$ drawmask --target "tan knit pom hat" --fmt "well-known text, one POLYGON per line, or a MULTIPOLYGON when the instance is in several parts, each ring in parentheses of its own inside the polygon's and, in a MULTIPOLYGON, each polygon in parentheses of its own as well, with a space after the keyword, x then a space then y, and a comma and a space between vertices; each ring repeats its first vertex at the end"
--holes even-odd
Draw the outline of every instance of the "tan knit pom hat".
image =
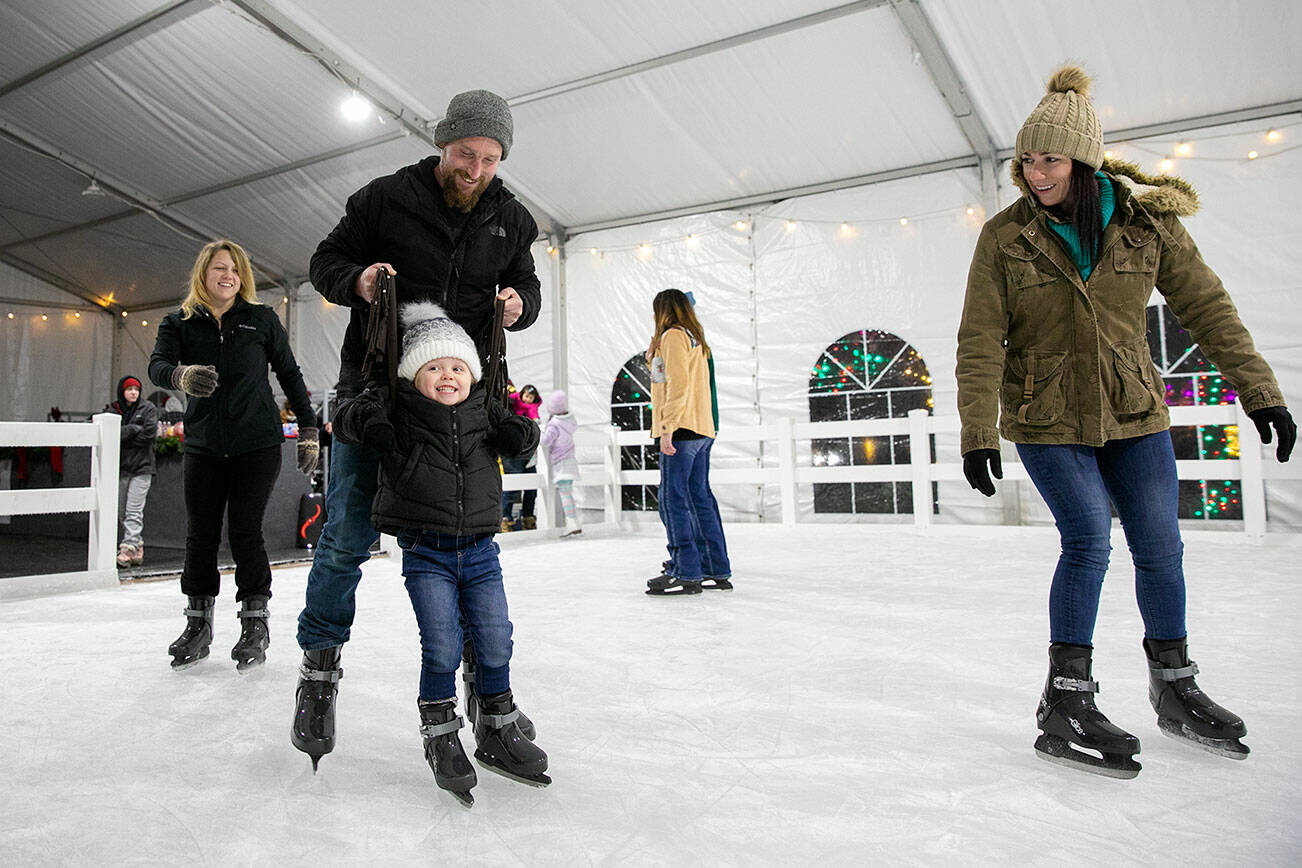
POLYGON ((1079 67, 1067 65, 1054 72, 1047 84, 1047 94, 1023 124, 1017 136, 1015 150, 1017 157, 1028 151, 1062 154, 1098 170, 1102 164, 1104 150, 1102 128, 1089 97, 1090 77, 1079 67))

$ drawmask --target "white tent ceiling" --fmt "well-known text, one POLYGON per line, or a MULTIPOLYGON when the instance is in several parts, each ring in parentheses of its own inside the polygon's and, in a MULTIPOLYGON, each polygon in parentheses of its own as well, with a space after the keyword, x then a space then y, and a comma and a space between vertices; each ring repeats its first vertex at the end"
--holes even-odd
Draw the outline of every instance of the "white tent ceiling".
POLYGON ((654 0, 638 3, 544 0, 479 8, 389 0, 4 0, 0 13, 0 261, 80 297, 124 309, 149 309, 177 299, 199 240, 228 235, 247 245, 270 283, 302 280, 312 250, 337 219, 347 195, 367 181, 429 153, 428 130, 456 91, 483 86, 507 96, 514 108, 517 140, 501 173, 554 237, 681 214, 781 200, 794 195, 965 166, 982 166, 987 203, 993 204, 992 174, 1052 66, 1069 57, 1084 61, 1098 80, 1100 116, 1111 138, 1302 112, 1302 5, 1285 0, 1058 3, 1041 0, 877 0, 840 4, 817 0, 654 0), (355 86, 381 109, 361 125, 342 120, 337 105, 355 86), (82 195, 91 178, 111 196, 82 195))

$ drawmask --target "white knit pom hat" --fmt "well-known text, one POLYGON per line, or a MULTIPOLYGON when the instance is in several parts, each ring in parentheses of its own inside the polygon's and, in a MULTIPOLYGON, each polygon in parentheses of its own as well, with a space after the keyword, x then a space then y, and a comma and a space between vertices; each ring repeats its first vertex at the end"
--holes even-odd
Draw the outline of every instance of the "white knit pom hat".
POLYGON ((465 362, 475 382, 482 379, 482 370, 478 352, 473 342, 462 327, 450 319, 439 305, 427 302, 405 304, 401 309, 401 318, 404 330, 398 376, 412 380, 423 365, 436 358, 456 358, 465 362))

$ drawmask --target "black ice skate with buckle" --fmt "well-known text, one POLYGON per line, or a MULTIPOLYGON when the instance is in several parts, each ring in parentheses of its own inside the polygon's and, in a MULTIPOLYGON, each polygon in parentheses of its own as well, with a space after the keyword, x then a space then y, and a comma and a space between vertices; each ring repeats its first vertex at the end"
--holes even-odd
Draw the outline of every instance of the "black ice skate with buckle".
POLYGON ((474 726, 474 733, 477 745, 474 758, 485 768, 503 776, 531 786, 544 787, 552 782, 550 777, 544 773, 548 766, 547 754, 523 735, 517 723, 519 715, 510 690, 487 697, 479 697, 474 726))
POLYGON ((209 655, 210 646, 213 635, 213 612, 216 599, 212 596, 188 596, 188 607, 183 611, 188 620, 182 634, 169 647, 168 651, 173 658, 170 664, 173 669, 180 670, 190 668, 209 655))
POLYGON ((1141 752, 1139 739, 1116 726, 1095 706, 1094 694, 1099 692, 1098 683, 1090 679, 1092 647, 1055 642, 1049 649, 1051 665, 1045 688, 1037 710, 1037 724, 1042 733, 1035 742, 1036 755, 1050 762, 1109 777, 1128 779, 1136 777, 1142 767, 1132 756, 1141 752))
POLYGON ((449 792, 463 807, 470 808, 475 802, 470 790, 477 784, 477 775, 462 746, 458 732, 464 725, 463 719, 455 713, 455 699, 435 701, 418 700, 418 707, 422 723, 420 729, 423 738, 425 758, 434 774, 437 786, 449 792))
MULTIPOLYGON (((476 672, 476 664, 471 640, 466 640, 463 645, 462 672, 466 711, 468 720, 472 727, 476 721, 478 704, 475 684, 476 672)), ((516 723, 522 734, 530 741, 534 741, 536 737, 536 730, 532 721, 517 705, 516 709, 518 716, 516 723)))
POLYGON ((1143 644, 1148 660, 1150 677, 1149 690, 1150 703, 1158 715, 1158 725, 1162 732, 1172 738, 1186 742, 1216 755, 1237 760, 1244 760, 1251 750, 1239 740, 1246 735, 1246 727, 1241 718, 1216 703, 1201 690, 1193 678, 1199 671, 1196 662, 1188 659, 1186 639, 1182 638, 1173 640, 1144 640, 1143 644))
POLYGON ((231 652, 231 657, 236 663, 237 671, 244 671, 264 663, 266 659, 265 652, 270 643, 268 622, 269 616, 268 602, 269 598, 265 596, 252 596, 242 601, 238 617, 241 623, 241 634, 231 652))
POLYGON ((341 645, 305 652, 299 672, 299 679, 296 691, 296 709, 291 731, 291 741, 294 747, 310 756, 315 775, 320 758, 333 750, 335 738, 335 703, 338 691, 337 683, 344 675, 340 666, 341 645))

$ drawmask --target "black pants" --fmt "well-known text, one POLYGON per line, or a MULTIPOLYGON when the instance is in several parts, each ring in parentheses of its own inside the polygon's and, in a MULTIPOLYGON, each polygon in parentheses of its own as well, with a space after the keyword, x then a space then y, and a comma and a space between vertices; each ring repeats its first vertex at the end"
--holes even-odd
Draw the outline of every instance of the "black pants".
POLYGON ((227 458, 186 454, 184 465, 184 490, 188 521, 185 563, 181 579, 181 591, 188 596, 207 595, 216 596, 220 589, 217 555, 220 542, 223 512, 227 512, 228 538, 235 563, 236 601, 252 596, 271 596, 271 573, 262 535, 263 516, 281 466, 281 446, 277 445, 227 458))

